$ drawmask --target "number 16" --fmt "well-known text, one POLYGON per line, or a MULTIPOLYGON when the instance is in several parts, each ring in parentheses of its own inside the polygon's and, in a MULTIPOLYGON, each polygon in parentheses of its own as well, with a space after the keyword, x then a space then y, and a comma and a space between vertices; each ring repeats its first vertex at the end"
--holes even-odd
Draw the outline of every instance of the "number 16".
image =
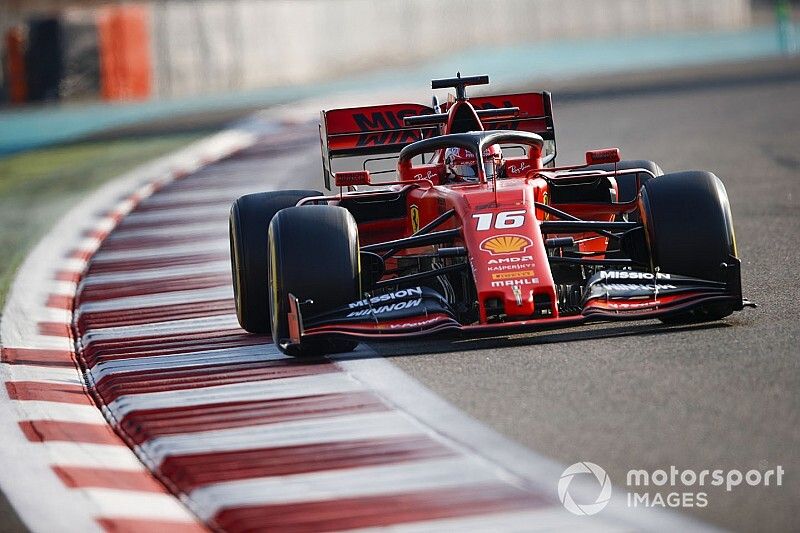
POLYGON ((526 210, 520 210, 516 211, 499 212, 495 220, 494 213, 486 213, 474 214, 473 218, 477 219, 477 231, 485 231, 491 229, 493 219, 494 219, 494 229, 509 229, 524 226, 526 210))

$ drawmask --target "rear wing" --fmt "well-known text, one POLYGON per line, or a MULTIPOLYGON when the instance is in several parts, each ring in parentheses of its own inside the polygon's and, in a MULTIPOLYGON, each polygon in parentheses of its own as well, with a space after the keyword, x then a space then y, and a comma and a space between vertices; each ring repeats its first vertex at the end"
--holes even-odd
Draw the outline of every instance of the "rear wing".
MULTIPOLYGON (((512 130, 525 131, 538 134, 546 141, 555 142, 555 133, 552 106, 552 97, 550 92, 540 92, 480 97, 470 97, 469 101, 477 111, 506 108, 519 108, 518 114, 511 118, 506 117, 496 119, 491 117, 481 118, 481 122, 486 130, 512 130)), ((451 104, 448 102, 442 106, 445 112, 451 104)))
MULTIPOLYGON (((404 147, 410 143, 444 133, 448 110, 452 103, 448 102, 441 105, 441 110, 413 103, 338 109, 321 112, 320 135, 324 179, 326 188, 331 190, 332 160, 345 157, 365 157, 377 155, 396 154, 404 147), (430 114, 430 120, 418 125, 405 125, 404 118, 430 114)), ((513 116, 505 114, 494 118, 490 113, 479 113, 483 127, 487 130, 515 130, 536 133, 544 138, 548 155, 552 154, 551 161, 555 156, 555 135, 551 94, 547 92, 528 93, 470 98, 469 102, 478 111, 515 108, 513 116)))
POLYGON ((383 154, 396 154, 405 146, 413 142, 439 134, 438 126, 411 127, 405 126, 403 121, 404 117, 430 114, 434 112, 432 108, 423 105, 410 103, 329 110, 321 112, 320 131, 320 139, 322 151, 323 169, 326 188, 330 189, 331 171, 331 161, 336 158, 378 155, 383 154))

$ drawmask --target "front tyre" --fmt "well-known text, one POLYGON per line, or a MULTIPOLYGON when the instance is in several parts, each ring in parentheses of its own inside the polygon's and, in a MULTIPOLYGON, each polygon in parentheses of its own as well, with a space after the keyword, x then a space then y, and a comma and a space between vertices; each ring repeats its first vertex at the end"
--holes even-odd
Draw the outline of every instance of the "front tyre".
POLYGON ((357 343, 352 341, 318 341, 307 339, 299 345, 289 343, 289 326, 288 322, 289 294, 294 295, 301 304, 301 310, 304 315, 309 316, 333 310, 361 298, 358 231, 355 220, 346 209, 336 206, 325 205, 296 207, 280 211, 273 219, 269 227, 269 309, 274 342, 285 353, 298 357, 311 357, 355 349, 357 343))
MULTIPOLYGON (((715 281, 725 281, 724 263, 737 256, 736 244, 729 201, 725 188, 720 179, 710 172, 691 171, 664 175, 646 182, 642 190, 640 209, 644 216, 643 220, 651 254, 652 267, 664 272, 715 281)), ((685 323, 718 320, 732 313, 736 307, 731 302, 704 306, 686 313, 677 314, 662 320, 669 323, 685 323)))

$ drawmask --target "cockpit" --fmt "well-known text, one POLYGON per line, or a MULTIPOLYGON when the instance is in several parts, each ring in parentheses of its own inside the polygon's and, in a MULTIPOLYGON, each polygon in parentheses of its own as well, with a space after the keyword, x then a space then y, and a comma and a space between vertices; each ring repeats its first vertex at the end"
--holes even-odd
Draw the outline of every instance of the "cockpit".
POLYGON ((514 168, 530 170, 541 168, 543 140, 541 136, 527 132, 505 131, 475 131, 466 133, 443 135, 411 143, 401 150, 397 166, 400 181, 415 180, 422 166, 415 163, 415 158, 425 154, 432 154, 425 168, 436 168, 440 184, 484 183, 508 177, 507 162, 503 155, 502 144, 523 145, 525 154, 524 158, 513 158, 514 168))

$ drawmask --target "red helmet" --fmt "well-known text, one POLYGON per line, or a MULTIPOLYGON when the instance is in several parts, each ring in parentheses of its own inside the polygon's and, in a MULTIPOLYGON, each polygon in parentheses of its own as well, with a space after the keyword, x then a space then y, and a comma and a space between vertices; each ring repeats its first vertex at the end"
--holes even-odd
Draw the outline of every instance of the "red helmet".
MULTIPOLYGON (((446 148, 444 160, 448 179, 455 182, 478 182, 478 173, 477 162, 475 156, 471 151, 458 147, 446 148)), ((502 153, 499 145, 494 144, 484 150, 483 160, 484 168, 487 179, 495 178, 496 168, 502 161, 502 153)))

